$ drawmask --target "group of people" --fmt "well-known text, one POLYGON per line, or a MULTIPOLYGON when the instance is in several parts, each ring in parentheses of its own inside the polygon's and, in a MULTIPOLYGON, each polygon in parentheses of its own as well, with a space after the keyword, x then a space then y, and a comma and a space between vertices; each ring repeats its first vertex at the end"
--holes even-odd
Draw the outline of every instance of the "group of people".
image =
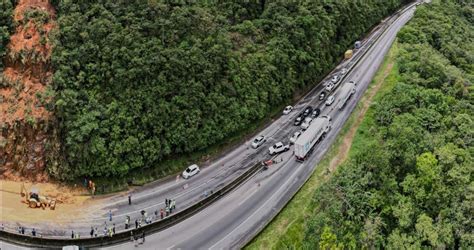
MULTIPOLYGON (((107 226, 107 222, 104 222, 104 227, 102 236, 107 236, 112 237, 116 232, 116 227, 114 222, 113 225, 109 227, 107 226)), ((93 237, 97 237, 98 235, 98 229, 96 226, 95 228, 91 226, 90 235, 91 239, 93 237)))
MULTIPOLYGON (((18 233, 24 235, 26 230, 25 227, 19 226, 18 229, 18 233)), ((37 234, 37 232, 35 228, 32 228, 31 233, 32 236, 36 236, 37 234)), ((2 228, 0 229, 4 230, 4 227, 2 223, 2 228)))

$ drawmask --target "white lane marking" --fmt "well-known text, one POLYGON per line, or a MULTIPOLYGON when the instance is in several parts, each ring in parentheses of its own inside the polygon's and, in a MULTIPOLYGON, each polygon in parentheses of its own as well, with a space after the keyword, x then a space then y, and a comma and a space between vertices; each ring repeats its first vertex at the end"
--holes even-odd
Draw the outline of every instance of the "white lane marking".
MULTIPOLYGON (((214 247, 227 238, 237 230, 241 225, 246 223, 249 220, 257 213, 263 208, 266 207, 267 203, 271 201, 274 197, 280 193, 283 188, 285 188, 288 183, 293 180, 294 176, 299 173, 299 171, 295 171, 291 176, 292 177, 288 178, 286 182, 282 185, 280 187, 269 199, 245 220, 238 225, 228 234, 216 243, 209 248, 210 249, 214 247)), ((290 162, 289 160, 285 166, 290 162)))
POLYGON ((258 192, 258 188, 256 188, 249 194, 247 194, 247 197, 240 202, 239 202, 238 206, 239 206, 249 199, 257 190, 258 192))

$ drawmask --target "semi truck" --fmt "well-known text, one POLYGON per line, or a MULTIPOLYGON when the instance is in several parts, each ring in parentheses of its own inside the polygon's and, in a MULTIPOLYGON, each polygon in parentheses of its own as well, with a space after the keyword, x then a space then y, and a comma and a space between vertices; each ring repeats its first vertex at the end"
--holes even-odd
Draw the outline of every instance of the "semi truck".
POLYGON ((355 81, 350 81, 342 85, 341 88, 339 91, 338 98, 339 96, 338 109, 340 110, 344 107, 346 103, 356 91, 356 86, 354 82, 355 81))
POLYGON ((324 138, 326 134, 331 128, 331 118, 328 116, 322 116, 315 119, 311 124, 307 130, 296 140, 294 150, 294 155, 296 156, 296 160, 301 162, 305 160, 312 151, 315 145, 324 138))

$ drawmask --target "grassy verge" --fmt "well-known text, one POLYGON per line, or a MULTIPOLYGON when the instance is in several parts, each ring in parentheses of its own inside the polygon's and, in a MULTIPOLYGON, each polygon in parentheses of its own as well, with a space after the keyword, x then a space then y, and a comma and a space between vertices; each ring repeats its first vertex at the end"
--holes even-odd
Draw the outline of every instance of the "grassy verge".
MULTIPOLYGON (((384 93, 389 92, 395 84, 398 78, 398 69, 395 61, 398 54, 398 44, 395 42, 366 92, 347 121, 331 147, 320 162, 311 177, 287 205, 263 231, 246 246, 246 249, 266 249, 301 248, 305 233, 305 221, 311 214, 312 210, 310 206, 314 191, 332 175, 329 169, 331 160, 339 154, 340 146, 350 130, 356 122, 362 111, 363 103, 367 101, 367 96, 374 84, 383 80, 382 86, 372 100, 372 102, 378 101, 384 93), (387 69, 389 69, 391 63, 393 67, 389 75, 384 79, 387 69)), ((369 108, 364 119, 357 130, 349 154, 352 155, 354 150, 359 150, 365 140, 369 138, 370 128, 374 121, 373 114, 373 109, 369 108)))

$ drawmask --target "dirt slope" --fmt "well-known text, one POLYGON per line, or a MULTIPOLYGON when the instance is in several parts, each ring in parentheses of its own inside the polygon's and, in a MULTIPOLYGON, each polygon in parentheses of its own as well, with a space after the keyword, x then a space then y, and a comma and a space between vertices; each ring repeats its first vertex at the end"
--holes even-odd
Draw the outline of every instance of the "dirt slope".
POLYGON ((49 158, 48 154, 52 152, 56 145, 51 137, 54 133, 53 118, 52 114, 48 109, 49 103, 52 99, 53 93, 48 87, 52 78, 52 72, 50 61, 52 48, 53 32, 56 26, 54 9, 47 0, 20 0, 14 10, 14 19, 17 24, 15 32, 11 37, 10 42, 7 46, 8 54, 4 59, 5 67, 0 78, 0 172, 3 178, 16 179, 21 176, 41 181, 47 179, 44 170, 49 158))

